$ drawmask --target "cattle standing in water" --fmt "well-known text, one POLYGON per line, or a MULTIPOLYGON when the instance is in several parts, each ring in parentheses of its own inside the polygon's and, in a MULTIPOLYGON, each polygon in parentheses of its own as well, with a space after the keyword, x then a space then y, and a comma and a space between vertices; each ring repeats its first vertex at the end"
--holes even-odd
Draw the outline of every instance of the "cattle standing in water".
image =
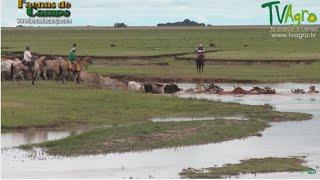
POLYGON ((305 94, 305 91, 302 89, 298 89, 300 88, 296 89, 291 89, 291 92, 295 94, 305 94))
POLYGON ((142 85, 138 83, 133 81, 129 81, 128 83, 127 81, 128 90, 137 91, 143 91, 143 86, 142 85))
POLYGON ((315 86, 310 86, 309 89, 310 90, 306 93, 319 93, 319 91, 317 91, 315 86))
POLYGON ((163 94, 172 94, 177 92, 181 90, 176 84, 170 84, 166 85, 157 83, 155 84, 144 84, 144 90, 146 93, 163 94))
POLYGON ((172 94, 182 90, 183 89, 181 89, 176 85, 178 84, 168 84, 170 85, 165 85, 164 88, 164 93, 168 94, 172 94))

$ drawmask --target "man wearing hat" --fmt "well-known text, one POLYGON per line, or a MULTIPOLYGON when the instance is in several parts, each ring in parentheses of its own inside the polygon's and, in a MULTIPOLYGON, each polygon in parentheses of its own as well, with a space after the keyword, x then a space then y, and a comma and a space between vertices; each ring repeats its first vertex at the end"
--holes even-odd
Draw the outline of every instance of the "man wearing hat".
POLYGON ((204 59, 205 57, 204 53, 206 52, 206 51, 203 46, 202 44, 199 44, 195 51, 197 55, 198 54, 203 54, 204 59))
POLYGON ((25 52, 24 50, 23 63, 24 64, 28 66, 28 71, 31 71, 33 65, 32 64, 32 56, 30 51, 30 47, 28 46, 27 45, 25 52))
POLYGON ((76 62, 77 59, 76 54, 76 49, 77 51, 76 46, 76 45, 74 42, 73 46, 68 55, 69 67, 71 69, 75 69, 76 71, 80 71, 80 67, 79 66, 76 62))
POLYGON ((200 43, 196 49, 196 53, 204 53, 205 52, 205 48, 204 50, 202 43, 201 45, 200 43))

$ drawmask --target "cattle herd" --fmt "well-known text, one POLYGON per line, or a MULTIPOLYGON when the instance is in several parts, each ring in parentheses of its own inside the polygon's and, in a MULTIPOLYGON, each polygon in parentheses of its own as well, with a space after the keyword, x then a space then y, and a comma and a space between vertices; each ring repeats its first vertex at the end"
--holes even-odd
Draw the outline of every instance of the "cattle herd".
MULTIPOLYGON (((235 86, 233 90, 227 91, 214 83, 198 84, 195 88, 181 89, 177 84, 171 83, 156 83, 147 81, 142 83, 133 81, 119 80, 108 77, 102 76, 96 73, 89 73, 85 71, 81 71, 78 78, 85 82, 92 87, 110 89, 123 89, 148 93, 161 94, 171 94, 179 92, 182 93, 205 93, 225 95, 230 94, 276 94, 276 90, 269 87, 254 87, 248 91, 239 86, 235 86)), ((45 79, 58 79, 60 74, 65 74, 67 80, 68 78, 68 68, 64 59, 60 57, 49 58, 44 56, 38 57, 34 60, 33 74, 28 77, 28 70, 19 59, 10 59, 2 58, 1 63, 1 69, 2 81, 8 80, 19 79, 25 80, 26 79, 45 79)), ((300 89, 291 89, 291 92, 295 94, 318 93, 315 86, 310 86, 308 90, 300 89)), ((79 59, 78 61, 85 66, 92 64, 92 58, 88 57, 84 57, 79 59)), ((75 80, 71 73, 68 79, 75 80)))
MULTIPOLYGON (((132 91, 136 91, 148 93, 159 94, 165 94, 184 93, 195 94, 202 93, 217 94, 221 95, 236 94, 250 94, 254 95, 263 94, 277 94, 276 90, 269 87, 254 87, 250 90, 246 90, 239 86, 235 86, 233 90, 227 91, 222 88, 214 83, 199 84, 194 88, 183 89, 178 86, 178 84, 172 83, 156 83, 148 81, 144 82, 129 81, 113 79, 109 77, 102 76, 96 73, 92 73, 82 72, 80 76, 82 80, 88 83, 92 87, 106 89, 123 89, 132 91)), ((310 86, 309 91, 302 91, 305 93, 319 93, 314 86, 310 86)), ((297 90, 292 90, 293 93, 298 94, 304 94, 297 90)))

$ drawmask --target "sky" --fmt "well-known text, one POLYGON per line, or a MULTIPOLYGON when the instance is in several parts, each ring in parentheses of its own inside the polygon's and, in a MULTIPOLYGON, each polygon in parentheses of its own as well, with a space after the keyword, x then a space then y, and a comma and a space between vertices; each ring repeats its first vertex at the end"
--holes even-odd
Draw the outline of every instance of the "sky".
MULTIPOLYGON (((269 19, 268 10, 261 8, 261 4, 272 0, 64 0, 72 3, 71 16, 73 26, 84 26, 88 25, 97 26, 111 26, 117 22, 123 22, 130 26, 154 26, 159 23, 182 21, 187 18, 202 23, 216 25, 269 25, 269 19)), ((17 0, 1 0, 1 25, 4 27, 17 25, 17 18, 28 18, 24 9, 17 9, 17 0)), ((294 12, 300 11, 304 9, 314 12, 320 17, 320 0, 280 0, 282 4, 279 6, 289 3, 293 4, 293 8, 294 12)), ((46 2, 50 0, 26 0, 34 2, 46 2)), ((57 0, 53 0, 50 2, 61 2, 57 0)))

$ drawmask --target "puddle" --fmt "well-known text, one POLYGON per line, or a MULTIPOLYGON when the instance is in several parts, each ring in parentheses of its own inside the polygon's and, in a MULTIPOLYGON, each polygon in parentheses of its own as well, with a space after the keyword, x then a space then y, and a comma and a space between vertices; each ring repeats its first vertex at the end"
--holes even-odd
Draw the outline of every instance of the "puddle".
POLYGON ((155 118, 151 119, 151 121, 156 122, 178 122, 193 121, 197 121, 214 120, 248 120, 248 118, 241 116, 231 116, 229 117, 190 117, 177 117, 159 118, 155 118))
POLYGON ((6 148, 15 147, 20 145, 38 143, 48 141, 61 139, 72 135, 76 135, 81 133, 85 131, 85 129, 69 131, 55 131, 42 129, 38 129, 36 130, 25 130, 2 132, 1 135, 1 149, 6 148))
MULTIPOLYGON (((314 116, 313 120, 298 122, 288 122, 272 123, 272 127, 268 128, 262 132, 263 137, 251 137, 244 139, 234 140, 220 143, 177 148, 159 149, 151 151, 124 153, 118 154, 98 155, 63 158, 47 156, 38 151, 39 159, 24 151, 17 149, 2 150, 1 165, 2 177, 7 178, 131 178, 179 178, 178 173, 184 168, 190 167, 199 168, 210 167, 216 165, 220 166, 227 163, 239 163, 239 160, 251 158, 274 157, 301 156, 306 156, 307 165, 317 170, 317 173, 310 175, 306 173, 275 173, 259 175, 255 176, 251 175, 240 176, 240 178, 307 178, 320 178, 320 95, 295 95, 290 93, 290 88, 307 88, 312 84, 274 84, 270 86, 283 93, 279 95, 224 96, 203 94, 199 95, 178 95, 184 98, 202 98, 227 102, 238 102, 244 104, 254 104, 258 105, 267 104, 271 105, 280 111, 286 111, 312 113, 314 116)), ((224 88, 228 87, 232 88, 234 84, 219 84, 224 88)), ((315 86, 320 87, 320 83, 315 86)))

